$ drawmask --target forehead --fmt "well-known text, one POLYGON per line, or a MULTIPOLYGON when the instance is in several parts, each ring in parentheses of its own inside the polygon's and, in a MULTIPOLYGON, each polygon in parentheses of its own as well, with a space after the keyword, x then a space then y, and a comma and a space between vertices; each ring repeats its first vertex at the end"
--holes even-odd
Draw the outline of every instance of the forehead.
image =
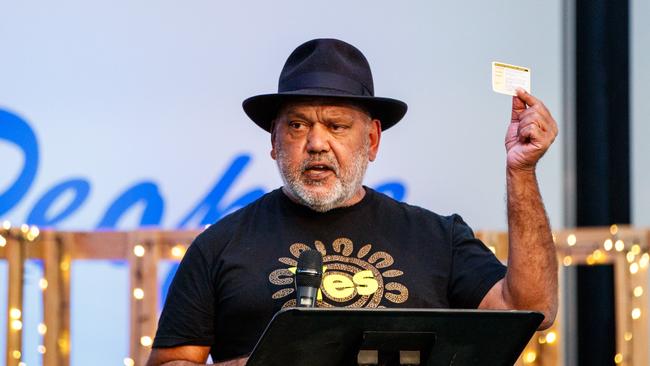
POLYGON ((344 100, 340 100, 321 98, 309 98, 289 101, 283 104, 278 111, 278 117, 297 114, 304 115, 308 115, 314 113, 320 113, 327 117, 348 116, 356 116, 360 118, 370 118, 370 114, 365 107, 359 104, 344 100))

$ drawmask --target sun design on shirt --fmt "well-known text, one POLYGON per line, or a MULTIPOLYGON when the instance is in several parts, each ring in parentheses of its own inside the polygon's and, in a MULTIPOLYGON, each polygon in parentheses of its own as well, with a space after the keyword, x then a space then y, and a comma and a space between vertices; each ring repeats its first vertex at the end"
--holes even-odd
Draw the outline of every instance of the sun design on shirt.
POLYGON ((323 278, 317 300, 317 307, 329 307, 340 306, 358 308, 362 307, 371 308, 383 307, 380 303, 382 299, 398 304, 404 303, 408 299, 409 293, 407 287, 392 280, 403 275, 401 270, 388 268, 394 264, 394 259, 390 254, 384 251, 379 251, 372 253, 372 244, 365 244, 354 255, 354 246, 352 240, 345 238, 338 238, 331 243, 330 254, 321 241, 314 241, 314 248, 302 243, 294 243, 289 247, 289 251, 293 257, 282 257, 277 260, 288 267, 277 269, 269 274, 269 280, 271 284, 285 287, 273 293, 272 298, 277 300, 290 297, 281 307, 295 306, 297 300, 289 295, 294 294, 294 275, 297 259, 304 250, 315 249, 320 252, 323 257, 323 278))

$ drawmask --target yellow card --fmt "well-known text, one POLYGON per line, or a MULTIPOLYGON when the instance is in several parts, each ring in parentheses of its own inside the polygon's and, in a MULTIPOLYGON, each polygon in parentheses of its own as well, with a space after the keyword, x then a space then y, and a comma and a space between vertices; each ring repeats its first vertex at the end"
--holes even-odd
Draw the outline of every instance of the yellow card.
POLYGON ((526 67, 517 66, 499 62, 492 62, 492 87, 495 92, 514 96, 516 94, 515 89, 521 87, 529 93, 531 92, 531 70, 526 67))

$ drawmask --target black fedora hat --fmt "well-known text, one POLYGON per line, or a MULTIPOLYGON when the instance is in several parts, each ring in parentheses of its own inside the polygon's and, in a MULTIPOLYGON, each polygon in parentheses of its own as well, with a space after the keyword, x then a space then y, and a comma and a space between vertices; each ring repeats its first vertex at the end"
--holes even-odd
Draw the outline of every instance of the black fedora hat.
POLYGON ((389 98, 375 97, 372 76, 369 64, 364 55, 355 47, 345 42, 335 39, 314 39, 297 47, 288 58, 281 72, 278 85, 278 93, 253 96, 243 101, 243 108, 247 115, 259 126, 265 130, 270 132, 272 120, 276 117, 279 108, 288 100, 294 100, 304 97, 324 97, 344 100, 359 104, 369 111, 372 117, 381 120, 382 131, 388 129, 401 120, 407 110, 407 105, 401 101, 389 98))

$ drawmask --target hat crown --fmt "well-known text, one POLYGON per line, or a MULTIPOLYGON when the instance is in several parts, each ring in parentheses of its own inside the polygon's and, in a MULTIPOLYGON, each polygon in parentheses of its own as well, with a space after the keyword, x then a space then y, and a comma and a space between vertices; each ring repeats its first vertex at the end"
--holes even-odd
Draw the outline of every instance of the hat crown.
POLYGON ((315 39, 304 43, 296 48, 287 59, 280 75, 278 86, 278 92, 293 92, 303 90, 328 90, 351 95, 366 96, 374 96, 374 90, 371 70, 368 62, 364 55, 355 47, 338 39, 315 39))

